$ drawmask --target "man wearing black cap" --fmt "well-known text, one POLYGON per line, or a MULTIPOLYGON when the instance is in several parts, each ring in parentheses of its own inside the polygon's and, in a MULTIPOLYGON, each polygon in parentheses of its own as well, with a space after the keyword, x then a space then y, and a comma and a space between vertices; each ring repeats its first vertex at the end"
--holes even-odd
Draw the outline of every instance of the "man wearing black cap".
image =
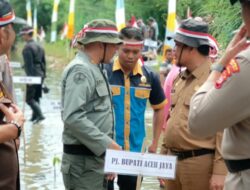
POLYGON ((32 115, 31 120, 32 121, 36 123, 46 118, 44 116, 39 105, 39 99, 41 98, 42 94, 42 85, 43 81, 46 76, 46 62, 44 49, 36 42, 33 39, 33 28, 28 26, 26 26, 21 30, 20 34, 21 34, 24 41, 27 42, 22 52, 24 61, 24 68, 27 76, 41 77, 42 78, 42 82, 41 84, 37 84, 27 85, 26 96, 26 100, 27 104, 31 107, 32 111, 32 115))
MULTIPOLYGON (((20 110, 16 105, 12 104, 12 97, 6 89, 5 82, 4 80, 4 85, 1 80, 0 85, 0 169, 0 189, 7 190, 20 190, 19 170, 17 152, 16 139, 21 135, 22 127, 24 122, 24 118, 23 114, 20 110), (7 108, 11 107, 12 109, 7 108), (5 120, 3 119, 5 116, 5 120)), ((15 19, 15 15, 13 10, 9 3, 3 0, 0 0, 0 56, 7 54, 11 47, 14 41, 15 37, 15 33, 13 29, 12 24, 15 19)), ((2 61, 0 64, 3 64, 2 61)))
POLYGON ((171 94, 171 110, 164 136, 164 139, 161 152, 164 154, 174 155, 178 158, 176 173, 176 178, 173 180, 166 180, 166 190, 186 190, 190 189, 195 190, 223 190, 224 178, 227 171, 223 160, 220 153, 221 138, 222 134, 218 133, 205 139, 202 139, 192 136, 188 130, 188 117, 190 101, 192 96, 200 87, 209 75, 210 60, 209 56, 209 42, 208 25, 202 21, 200 21, 193 19, 187 19, 182 22, 175 35, 174 38, 176 45, 175 50, 176 60, 176 64, 181 67, 186 67, 185 71, 181 72, 174 82, 171 94))
MULTIPOLYGON (((192 99, 190 106, 189 122, 190 132, 198 137, 206 138, 215 134, 219 131, 224 130, 222 145, 222 154, 229 172, 226 178, 225 185, 225 190, 249 190, 250 188, 250 133, 250 90, 249 86, 250 76, 250 40, 250 0, 240 0, 243 20, 244 24, 228 46, 224 55, 220 60, 211 67, 211 73, 204 84, 195 94, 192 99)), ((231 0, 232 5, 238 1, 236 0, 231 0)))

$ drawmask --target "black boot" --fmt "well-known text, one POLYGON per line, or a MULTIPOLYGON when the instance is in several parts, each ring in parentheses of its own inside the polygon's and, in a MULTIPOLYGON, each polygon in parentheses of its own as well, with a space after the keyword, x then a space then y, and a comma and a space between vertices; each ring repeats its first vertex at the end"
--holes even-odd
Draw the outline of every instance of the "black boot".
POLYGON ((42 113, 41 109, 39 105, 35 100, 32 100, 28 103, 33 111, 34 115, 36 116, 34 122, 35 123, 37 123, 45 119, 45 118, 42 113))
POLYGON ((36 114, 33 112, 32 114, 32 118, 31 116, 30 121, 32 121, 32 122, 36 120, 37 118, 36 114))

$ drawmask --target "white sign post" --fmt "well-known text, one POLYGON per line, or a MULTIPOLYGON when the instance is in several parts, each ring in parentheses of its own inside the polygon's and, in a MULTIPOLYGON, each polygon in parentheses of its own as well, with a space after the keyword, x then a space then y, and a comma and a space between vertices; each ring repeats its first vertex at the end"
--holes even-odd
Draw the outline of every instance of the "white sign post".
POLYGON ((13 81, 14 83, 27 84, 41 84, 41 77, 36 77, 20 76, 13 76, 13 81))
POLYGON ((21 68, 21 63, 19 62, 11 61, 10 64, 11 67, 14 68, 21 68))
POLYGON ((168 156, 156 154, 144 153, 135 153, 137 152, 120 151, 107 149, 106 153, 104 171, 106 173, 113 173, 131 175, 137 175, 150 176, 161 177, 170 179, 174 179, 175 177, 176 163, 176 156, 168 156))

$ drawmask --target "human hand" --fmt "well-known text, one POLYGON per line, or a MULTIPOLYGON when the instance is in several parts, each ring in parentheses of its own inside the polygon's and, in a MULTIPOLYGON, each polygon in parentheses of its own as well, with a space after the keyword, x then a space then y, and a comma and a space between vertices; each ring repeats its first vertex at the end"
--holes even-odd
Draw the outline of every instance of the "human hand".
POLYGON ((159 177, 157 178, 160 184, 160 187, 163 188, 165 187, 165 179, 159 177))
POLYGON ((217 175, 213 174, 210 180, 210 190, 223 190, 225 178, 225 175, 217 175))
POLYGON ((223 64, 221 65, 226 66, 230 61, 232 59, 240 52, 244 50, 250 46, 250 43, 248 39, 247 41, 247 31, 245 25, 243 25, 235 35, 229 44, 224 55, 223 56, 220 61, 220 64, 223 64))
POLYGON ((111 181, 115 179, 117 176, 117 174, 113 173, 108 173, 110 174, 106 174, 106 179, 107 181, 111 181))
POLYGON ((20 126, 23 126, 24 122, 25 121, 24 116, 22 112, 16 105, 12 104, 11 104, 10 108, 9 108, 3 104, 0 104, 0 110, 4 113, 6 120, 8 123, 12 121, 13 120, 17 122, 20 126))
POLYGON ((151 153, 156 153, 158 145, 154 140, 152 143, 148 148, 148 152, 151 153))
POLYGON ((109 144, 108 149, 118 150, 122 150, 122 148, 114 141, 113 141, 109 144))

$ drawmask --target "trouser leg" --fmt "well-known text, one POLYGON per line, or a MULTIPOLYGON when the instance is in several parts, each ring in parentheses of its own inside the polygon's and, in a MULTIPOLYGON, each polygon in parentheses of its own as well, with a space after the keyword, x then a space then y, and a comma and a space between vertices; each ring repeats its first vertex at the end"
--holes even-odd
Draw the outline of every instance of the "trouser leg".
POLYGON ((118 183, 117 181, 119 188, 119 190, 136 190, 137 178, 137 176, 120 175, 119 175, 118 176, 118 183))
POLYGON ((28 104, 31 108, 33 112, 34 116, 34 118, 41 120, 45 118, 44 117, 42 113, 41 109, 38 103, 33 99, 29 101, 28 100, 28 104))

